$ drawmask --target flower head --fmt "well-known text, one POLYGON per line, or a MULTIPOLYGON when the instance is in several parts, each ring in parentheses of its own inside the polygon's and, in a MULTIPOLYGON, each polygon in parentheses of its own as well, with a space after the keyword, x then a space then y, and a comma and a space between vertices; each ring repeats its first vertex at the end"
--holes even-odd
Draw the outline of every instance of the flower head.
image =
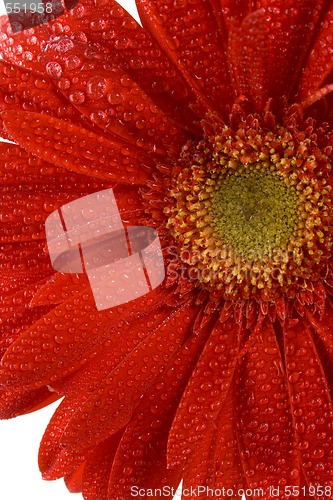
POLYGON ((45 433, 40 449, 39 464, 45 479, 65 478, 70 491, 81 491, 87 500, 130 499, 134 486, 146 492, 166 486, 170 498, 183 477, 185 493, 191 487, 204 498, 209 497, 208 489, 229 491, 234 499, 242 489, 262 488, 261 498, 270 498, 272 488, 279 489, 279 499, 287 498, 291 485, 304 496, 333 498, 332 332, 332 143, 332 61, 333 3, 329 0, 237 0, 136 0, 143 28, 113 0, 84 0, 66 14, 40 26, 13 34, 7 20, 2 20, 0 79, 1 134, 17 144, 1 144, 2 263, 1 414, 3 419, 34 410, 64 396, 45 433), (149 294, 108 310, 97 311, 86 275, 55 274, 45 248, 45 221, 49 214, 69 201, 111 187, 115 194, 123 224, 152 226, 159 232, 166 269, 166 280, 149 294))

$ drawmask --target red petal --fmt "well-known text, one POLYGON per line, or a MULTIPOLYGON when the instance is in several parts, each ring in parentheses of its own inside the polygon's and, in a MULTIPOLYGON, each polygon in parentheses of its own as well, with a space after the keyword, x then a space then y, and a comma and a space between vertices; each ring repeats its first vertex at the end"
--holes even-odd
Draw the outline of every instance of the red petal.
POLYGON ((46 429, 41 442, 40 446, 38 459, 39 467, 44 479, 49 480, 57 479, 72 472, 85 460, 86 456, 76 452, 75 450, 65 449, 60 443, 64 428, 76 410, 80 407, 82 398, 78 395, 70 397, 66 397, 58 407, 46 429))
POLYGON ((196 95, 201 103, 205 104, 208 109, 225 111, 226 102, 230 102, 232 89, 229 84, 229 78, 228 69, 222 42, 219 38, 218 29, 213 13, 207 0, 192 0, 190 4, 186 2, 175 2, 171 0, 167 0, 163 2, 158 2, 151 0, 137 0, 136 4, 144 27, 149 30, 163 50, 180 71, 191 89, 196 95))
POLYGON ((82 490, 82 486, 84 467, 85 469, 85 463, 82 463, 76 470, 67 476, 65 478, 65 483, 68 489, 71 493, 80 493, 82 490))
POLYGON ((221 12, 222 11, 225 21, 228 27, 230 22, 236 23, 234 22, 240 23, 247 15, 268 3, 266 1, 250 0, 216 0, 219 4, 221 12))
MULTIPOLYGON (((2 229, 0 239, 1 243, 22 242, 35 241, 45 238, 44 221, 48 214, 44 209, 45 197, 37 193, 29 193, 22 191, 16 191, 14 194, 12 187, 7 188, 3 187, 0 196, 0 205, 2 224, 2 229)), ((41 265, 46 264, 49 269, 49 262, 46 263, 44 254, 41 265)))
MULTIPOLYGON (((4 353, 25 329, 29 327, 42 316, 49 311, 49 307, 30 309, 30 301, 36 291, 40 287, 48 280, 49 271, 46 276, 33 275, 33 283, 24 285, 20 282, 20 289, 11 294, 4 293, 1 297, 0 313, 1 317, 0 322, 0 348, 2 357, 4 353)), ((15 273, 11 272, 10 280, 15 281, 15 273)))
POLYGON ((109 480, 111 469, 121 436, 122 436, 122 430, 104 441, 96 447, 94 452, 88 459, 84 470, 83 485, 83 493, 85 500, 106 500, 108 496, 109 480))
POLYGON ((239 331, 240 327, 235 322, 233 317, 223 323, 219 321, 214 328, 197 365, 191 377, 176 414, 169 436, 169 446, 168 459, 171 466, 182 463, 187 457, 183 450, 190 451, 205 438, 205 427, 217 417, 229 389, 237 361, 240 340, 239 331), (203 428, 200 433, 200 424, 203 428))
MULTIPOLYGON (((81 370, 61 380, 57 383, 53 383, 52 386, 55 390, 68 394, 81 392, 83 395, 90 394, 99 387, 99 386, 110 373, 114 369, 141 344, 143 340, 161 327, 170 316, 170 308, 163 304, 153 309, 150 314, 137 315, 134 322, 132 318, 125 319, 117 321, 116 330, 112 329, 108 339, 104 344, 104 352, 100 353, 81 370)), ((109 325, 111 329, 113 325, 109 325)))
POLYGON ((49 405, 59 400, 61 397, 60 395, 54 392, 53 392, 48 388, 41 388, 43 389, 39 389, 35 392, 41 392, 46 389, 48 390, 49 394, 46 395, 46 397, 32 407, 28 409, 23 413, 25 414, 29 414, 44 408, 49 405))
POLYGON ((37 113, 23 112, 11 112, 7 111, 2 113, 6 128, 13 138, 29 152, 45 160, 70 170, 94 177, 133 184, 143 184, 148 181, 151 163, 147 157, 142 156, 141 152, 128 146, 123 142, 104 138, 86 129, 52 117, 37 113))
POLYGON ((9 387, 25 390, 29 388, 36 388, 45 385, 50 385, 81 367, 109 345, 109 337, 117 332, 121 316, 123 321, 121 333, 132 327, 138 334, 131 321, 137 321, 156 308, 168 295, 161 287, 157 288, 150 293, 126 304, 104 311, 97 312, 87 279, 83 275, 80 295, 75 294, 67 301, 58 306, 22 334, 9 348, 2 360, 2 380, 9 387))
MULTIPOLYGON (((1 320, 0 336, 1 334, 0 347, 0 356, 2 357, 8 349, 18 337, 20 334, 30 327, 44 315, 48 313, 50 309, 49 307, 30 309, 26 306, 25 308, 15 307, 16 306, 15 300, 12 301, 15 305, 9 312, 7 319, 1 320)), ((20 300, 18 296, 16 300, 20 300)))
POLYGON ((80 297, 82 293, 82 289, 88 286, 87 281, 79 275, 71 274, 55 273, 47 282, 44 286, 40 287, 38 291, 34 295, 30 303, 32 307, 47 305, 57 305, 66 302, 75 296, 80 297))
MULTIPOLYGON (((40 60, 50 38, 71 32, 71 40, 85 40, 97 42, 109 50, 109 60, 114 62, 115 67, 119 67, 126 71, 129 75, 157 105, 184 127, 196 130, 192 123, 196 117, 189 107, 196 102, 185 81, 166 56, 162 53, 154 40, 118 3, 113 0, 98 2, 87 0, 82 0, 79 5, 64 15, 34 29, 24 30, 18 33, 12 34, 8 21, 5 16, 1 20, 1 53, 4 59, 35 71, 44 72, 45 66, 40 60)), ((68 64, 73 63, 69 58, 68 64)))
POLYGON ((201 328, 195 328, 194 332, 175 357, 166 371, 152 387, 149 394, 142 401, 136 410, 133 418, 127 427, 121 440, 112 469, 109 487, 109 499, 113 499, 115 490, 123 498, 129 497, 133 484, 140 488, 161 488, 165 485, 176 489, 181 479, 181 471, 176 468, 167 470, 167 448, 168 434, 178 404, 192 370, 210 332, 211 326, 206 324, 201 328))
POLYGON ((298 86, 296 97, 297 101, 301 102, 305 100, 323 86, 326 79, 330 74, 333 68, 332 56, 331 53, 333 30, 333 6, 331 6, 322 20, 314 42, 304 67, 300 82, 298 86))
POLYGON ((107 184, 99 180, 94 181, 82 175, 71 172, 44 161, 28 153, 22 148, 16 145, 5 143, 0 143, 0 173, 2 177, 2 183, 5 185, 18 185, 35 183, 36 184, 49 184, 53 187, 57 186, 59 191, 68 190, 74 191, 76 186, 80 186, 80 191, 84 189, 88 192, 93 192, 110 186, 108 182, 107 184))
MULTIPOLYGON (((109 356, 104 359, 100 358, 95 366, 89 366, 77 377, 82 379, 81 383, 75 383, 73 389, 73 393, 77 395, 77 400, 67 399, 61 404, 51 421, 43 439, 40 452, 40 466, 44 476, 48 479, 54 479, 62 476, 72 469, 86 457, 86 453, 82 455, 71 448, 65 448, 58 443, 74 409, 81 405, 94 388, 98 388, 99 384, 106 374, 111 370, 113 366, 117 365, 126 352, 133 350, 133 343, 128 338, 130 331, 123 338, 120 334, 120 345, 112 344, 112 351, 108 351, 109 356), (119 348, 124 345, 124 354, 121 356, 119 348), (120 355, 120 359, 116 358, 120 355)), ((138 331, 142 332, 142 326, 137 319, 137 325, 138 331)), ((137 339, 137 344, 140 340, 141 333, 137 339)), ((58 389, 62 391, 62 383, 58 389)), ((158 314, 154 314, 154 322, 157 315, 158 314)), ((152 328, 151 321, 149 327, 152 328)))
MULTIPOLYGON (((75 19, 75 27, 85 32, 89 40, 99 43, 103 46, 108 48, 110 60, 114 61, 114 65, 123 69, 145 92, 152 100, 181 126, 187 129, 199 133, 193 122, 198 119, 191 110, 195 102, 195 98, 183 77, 167 56, 163 53, 149 32, 145 30, 113 0, 109 0, 106 5, 90 6, 90 16, 75 19)), ((69 24, 74 28, 74 23, 68 20, 69 24)))
MULTIPOLYGON (((276 487, 281 484, 298 485, 300 473, 296 446, 292 424, 292 418, 286 384, 286 378, 280 352, 273 326, 270 321, 266 319, 256 341, 252 346, 238 371, 237 406, 237 412, 239 443, 243 466, 247 483, 251 489, 259 485, 266 489, 270 486, 276 487)), ((279 498, 288 498, 285 494, 281 491, 279 498)))
MULTIPOLYGON (((207 424, 198 424, 199 432, 205 431, 205 437, 194 447, 193 452, 188 458, 188 462, 184 475, 183 490, 193 488, 195 492, 199 486, 205 486, 214 489, 224 488, 227 491, 230 487, 235 492, 240 488, 244 488, 244 479, 238 447, 238 443, 236 431, 234 384, 232 384, 217 418, 207 424)), ((232 496, 228 495, 228 498, 234 498, 239 500, 239 495, 232 496)))
MULTIPOLYGON (((2 233, 0 237, 0 241, 5 243, 37 241, 41 239, 45 240, 45 221, 48 215, 57 208, 79 197, 87 194, 87 187, 68 185, 61 191, 58 186, 50 186, 45 183, 43 186, 32 183, 20 186, 21 189, 13 193, 13 187, 3 187, 0 196, 0 209, 2 213, 2 233)), ((51 269, 49 259, 45 251, 40 252, 41 259, 40 264, 47 270, 51 269)), ((37 257, 38 251, 35 252, 37 257)))
MULTIPOLYGON (((89 359, 89 352, 96 341, 98 325, 105 336, 108 323, 106 315, 97 314, 93 300, 87 292, 87 298, 80 301, 87 307, 78 307, 76 298, 69 301, 59 306, 38 321, 22 334, 9 348, 2 360, 2 381, 9 387, 13 387, 27 389, 40 387, 52 382, 54 372, 59 376, 65 376, 78 365, 80 365, 79 359, 89 359)), ((88 283, 85 289, 89 292, 88 283)))
POLYGON ((2 181, 3 185, 0 197, 0 203, 2 228, 1 241, 6 242, 16 242, 11 248, 8 244, 2 248, 4 255, 0 257, 5 262, 11 262, 12 269, 16 271, 23 271, 28 265, 31 271, 38 264, 39 269, 50 270, 50 262, 46 252, 37 240, 45 238, 44 223, 48 215, 54 210, 65 203, 71 201, 75 198, 103 189, 106 185, 100 181, 95 181, 81 175, 71 173, 65 170, 49 165, 34 157, 29 157, 27 153, 18 146, 1 143, 0 148, 0 173, 3 177, 2 181), (17 242, 24 243, 18 246, 17 242))
POLYGON ((247 16, 240 25, 234 25, 229 34, 229 59, 232 69, 234 85, 238 96, 244 95, 252 101, 257 109, 262 110, 271 96, 277 98, 283 95, 289 96, 302 65, 304 54, 308 49, 322 2, 318 4, 317 0, 300 0, 296 6, 293 0, 282 2, 265 2, 265 7, 258 10, 247 16))
POLYGON ((224 21, 223 13, 226 9, 223 7, 221 8, 220 0, 208 0, 211 9, 215 18, 215 20, 219 29, 221 38, 223 42, 224 47, 228 46, 227 45, 227 28, 224 21))
POLYGON ((220 31, 224 41, 224 46, 227 47, 228 43, 228 37, 229 33, 235 26, 239 26, 245 17, 258 8, 263 7, 266 2, 255 0, 209 0, 213 10, 214 14, 219 26, 220 31))
MULTIPOLYGON (((33 275, 38 276, 38 274, 43 275, 41 278, 53 272, 49 259, 44 250, 45 242, 41 241, 29 241, 27 242, 2 244, 0 248, 0 270, 1 276, 11 275, 13 284, 13 279, 22 277, 24 275, 33 275)), ((7 295, 3 286, 0 291, 3 292, 7 295)), ((32 281, 39 281, 36 279, 32 281)))
MULTIPOLYGON (((12 317, 14 309, 18 314, 25 312, 29 306, 31 299, 39 288, 45 284, 49 278, 49 276, 46 276, 39 280, 34 279, 32 283, 27 284, 20 289, 11 294, 7 294, 1 295, 0 313, 1 315, 0 324, 5 320, 12 317)), ((11 275, 12 279, 16 279, 14 274, 12 271, 11 275)))
POLYGON ((64 435, 63 442, 70 446, 92 446, 104 439, 109 435, 117 431, 128 422, 139 399, 149 388, 156 379, 165 369, 169 361, 177 351, 188 335, 199 307, 187 302, 179 308, 170 313, 169 318, 158 328, 154 331, 119 364, 103 381, 99 388, 77 412, 67 427, 64 435))
POLYGON ((7 16, 0 16, 0 53, 3 59, 11 63, 17 64, 31 70, 35 71, 39 71, 38 56, 41 51, 41 42, 49 38, 48 24, 43 24, 35 28, 20 31, 14 34, 13 35, 11 25, 7 16))
POLYGON ((303 471, 308 484, 333 485, 333 416, 332 402, 322 365, 305 321, 301 320, 296 324, 290 320, 284 328, 286 366, 289 391, 296 437, 303 471))
POLYGON ((53 402, 59 398, 59 395, 50 392, 48 388, 44 387, 43 388, 35 390, 23 392, 19 394, 13 391, 2 388, 0 391, 0 419, 8 419, 34 411, 53 402))
MULTIPOLYGON (((48 277, 50 272, 41 271, 34 269, 29 270, 23 270, 23 272, 19 271, 13 275, 13 270, 5 271, 0 271, 0 283, 1 291, 0 300, 16 293, 27 286, 37 282, 48 277)), ((13 247, 10 244, 9 247, 13 247)), ((13 266, 13 263, 10 264, 13 266)), ((24 251, 23 254, 24 257, 24 251)))
POLYGON ((43 75, 31 72, 0 60, 0 110, 20 110, 45 113, 63 119, 71 121, 75 123, 83 122, 73 106, 64 99, 60 92, 55 89, 49 78, 45 78, 43 75))
POLYGON ((106 48, 100 45, 86 42, 72 41, 67 35, 63 35, 53 42, 49 42, 41 57, 45 65, 45 72, 53 80, 55 85, 66 97, 79 112, 104 130, 127 141, 133 145, 158 154, 163 154, 167 153, 178 158, 181 146, 187 142, 187 134, 183 133, 174 120, 167 117, 131 78, 129 74, 117 66, 106 48), (69 61, 75 61, 75 63, 64 64, 64 57, 69 61), (58 67, 56 72, 53 67, 58 67))
POLYGON ((330 355, 333 359, 333 343, 332 332, 333 314, 332 305, 328 303, 326 306, 323 316, 319 319, 310 312, 311 311, 306 310, 305 313, 311 325, 322 342, 330 355))
POLYGON ((121 216, 122 222, 126 225, 141 225, 141 221, 145 214, 145 208, 142 202, 142 191, 139 195, 137 186, 121 185, 118 184, 113 190, 117 201, 117 206, 121 216))

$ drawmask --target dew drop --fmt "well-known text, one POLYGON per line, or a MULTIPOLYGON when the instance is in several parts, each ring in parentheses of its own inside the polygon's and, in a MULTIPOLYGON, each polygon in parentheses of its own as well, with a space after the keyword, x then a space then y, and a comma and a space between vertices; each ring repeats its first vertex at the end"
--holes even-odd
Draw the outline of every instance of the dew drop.
POLYGON ((260 432, 264 433, 268 431, 269 427, 269 424, 267 423, 263 423, 259 426, 259 430, 258 428, 259 432, 260 432))
POLYGON ((48 88, 48 82, 44 79, 40 78, 36 78, 34 81, 35 87, 41 90, 44 90, 48 88))
POLYGON ((296 429, 299 434, 303 434, 305 431, 305 426, 303 422, 299 422, 301 423, 296 423, 295 426, 296 429))
POLYGON ((297 479, 298 479, 300 474, 298 469, 295 469, 291 470, 291 477, 296 480, 297 479))
POLYGON ((52 44, 52 48, 63 54, 73 49, 74 47, 74 45, 72 41, 69 37, 65 36, 62 36, 57 42, 57 43, 52 44))
POLYGON ((303 451, 308 449, 309 445, 309 442, 307 441, 301 441, 299 444, 299 449, 303 451))
POLYGON ((131 476, 129 475, 133 474, 133 470, 132 467, 126 467, 123 470, 123 474, 124 472, 125 476, 131 476))
POLYGON ((108 120, 108 116, 105 112, 100 110, 101 111, 93 112, 90 115, 90 117, 91 121, 98 125, 102 125, 106 124, 108 120))
POLYGON ((325 455, 325 451, 321 448, 320 448, 313 450, 312 456, 315 458, 321 458, 325 455))
POLYGON ((78 90, 73 92, 69 95, 69 100, 75 105, 80 105, 84 103, 85 101, 85 93, 82 91, 78 90))
POLYGON ((107 83, 105 79, 98 76, 92 76, 87 83, 87 93, 90 98, 96 100, 100 99, 105 95, 107 88, 107 83))
POLYGON ((60 64, 54 61, 53 61, 46 64, 46 71, 47 73, 51 78, 58 79, 61 77, 62 73, 62 68, 60 64))
POLYGON ((301 374, 298 372, 293 372, 293 373, 289 375, 288 379, 291 384, 296 384, 299 379, 301 374))
POLYGON ((81 59, 76 55, 71 55, 66 58, 65 63, 66 67, 70 70, 73 70, 78 68, 81 64, 81 59))
POLYGON ((123 95, 121 93, 117 92, 107 93, 107 99, 109 103, 114 105, 122 103, 122 102, 124 99, 123 95))
POLYGON ((55 22, 51 27, 52 30, 55 35, 60 35, 62 34, 64 30, 63 25, 59 22, 55 22))
POLYGON ((58 88, 63 91, 67 90, 69 89, 71 84, 70 85, 70 80, 66 78, 61 78, 58 82, 58 88))

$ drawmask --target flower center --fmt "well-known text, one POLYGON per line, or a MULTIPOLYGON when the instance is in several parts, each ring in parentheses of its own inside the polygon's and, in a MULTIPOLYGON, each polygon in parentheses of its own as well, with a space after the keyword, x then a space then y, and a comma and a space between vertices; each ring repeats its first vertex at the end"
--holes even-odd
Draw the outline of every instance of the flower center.
POLYGON ((211 211, 214 220, 212 225, 222 240, 237 253, 248 259, 262 259, 264 255, 271 255, 273 251, 279 248, 286 248, 288 240, 297 228, 299 221, 299 213, 296 192, 282 180, 280 176, 266 171, 258 171, 254 167, 225 178, 221 175, 216 184, 216 190, 213 195, 211 211))
POLYGON ((326 156, 303 135, 300 140, 281 126, 276 132, 241 129, 235 132, 226 127, 220 134, 196 144, 190 143, 185 146, 179 163, 174 167, 170 192, 173 201, 164 209, 168 217, 167 227, 177 242, 179 259, 186 264, 189 278, 196 280, 211 291, 218 292, 228 299, 249 298, 257 295, 264 300, 274 300, 281 293, 292 295, 310 286, 324 271, 325 263, 330 256, 332 244, 332 205, 330 197, 330 165, 326 156))

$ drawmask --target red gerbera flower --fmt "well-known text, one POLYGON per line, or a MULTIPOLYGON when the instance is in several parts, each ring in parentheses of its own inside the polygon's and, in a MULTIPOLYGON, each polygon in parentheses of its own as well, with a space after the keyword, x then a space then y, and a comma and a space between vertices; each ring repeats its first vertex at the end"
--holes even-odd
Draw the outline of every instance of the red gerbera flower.
POLYGON ((1 50, 1 89, 2 135, 18 145, 1 144, 2 258, 1 262, 2 314, 1 417, 8 418, 34 410, 64 396, 45 433, 40 449, 39 464, 45 480, 64 476, 70 491, 82 490, 85 500, 130 499, 135 487, 147 492, 165 486, 176 488, 183 477, 185 498, 210 497, 207 487, 236 499, 241 488, 262 488, 261 498, 270 498, 273 486, 281 499, 289 497, 292 486, 301 498, 333 498, 332 317, 332 144, 332 72, 333 2, 329 0, 136 0, 143 29, 113 0, 84 0, 71 11, 49 23, 13 35, 7 21, 2 21, 1 50), (97 311, 86 275, 54 274, 45 247, 44 219, 63 204, 109 187, 113 188, 124 225, 147 225, 157 229, 162 243, 167 276, 162 285, 140 299, 103 311, 97 311))

